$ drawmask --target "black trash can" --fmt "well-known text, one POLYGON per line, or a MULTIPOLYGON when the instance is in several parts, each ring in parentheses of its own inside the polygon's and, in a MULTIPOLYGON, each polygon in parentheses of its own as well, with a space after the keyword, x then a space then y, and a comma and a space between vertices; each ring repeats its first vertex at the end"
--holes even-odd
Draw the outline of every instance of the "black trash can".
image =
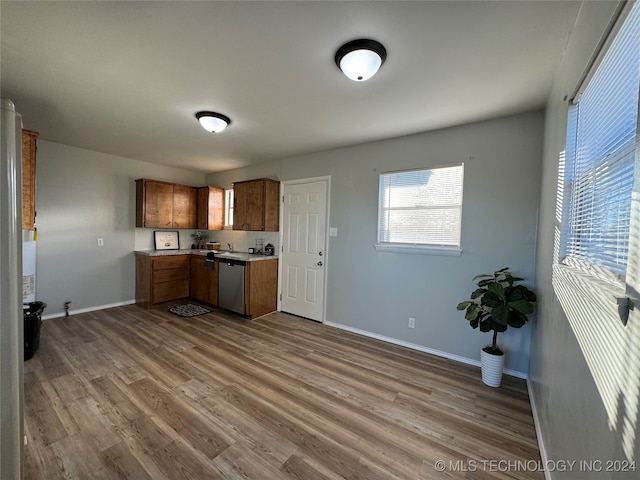
POLYGON ((24 332, 24 359, 25 361, 33 357, 39 347, 40 339, 40 334, 42 319, 42 313, 46 307, 46 303, 37 301, 23 304, 24 332))

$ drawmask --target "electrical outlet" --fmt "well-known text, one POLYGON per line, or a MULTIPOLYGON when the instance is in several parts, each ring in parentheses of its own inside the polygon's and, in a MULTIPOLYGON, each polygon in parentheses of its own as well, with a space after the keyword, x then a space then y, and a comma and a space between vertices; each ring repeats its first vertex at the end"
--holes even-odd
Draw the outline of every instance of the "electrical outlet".
POLYGON ((97 238, 97 246, 101 247, 104 246, 104 239, 102 238, 97 238))
POLYGON ((415 318, 409 317, 408 322, 408 327, 413 329, 414 327, 415 329, 415 318))

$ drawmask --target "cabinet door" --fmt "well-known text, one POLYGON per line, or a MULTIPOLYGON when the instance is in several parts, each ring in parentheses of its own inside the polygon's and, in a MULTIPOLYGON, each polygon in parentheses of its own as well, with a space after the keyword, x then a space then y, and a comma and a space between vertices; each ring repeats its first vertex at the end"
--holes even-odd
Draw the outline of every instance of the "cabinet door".
POLYGON ((224 227, 224 189, 210 186, 198 188, 198 206, 197 210, 198 218, 198 223, 197 228, 207 230, 222 230, 224 227))
POLYGON ((205 274, 204 291, 204 301, 212 305, 218 305, 218 290, 219 272, 218 268, 220 263, 216 260, 213 264, 213 270, 207 269, 204 270, 205 274))
POLYGON ((35 207, 36 155, 36 139, 39 133, 24 129, 22 131, 22 230, 34 230, 35 226, 35 207))
POLYGON ((245 269, 245 294, 246 314, 253 318, 275 311, 277 307, 278 259, 270 259, 264 260, 248 262, 245 269))
POLYGON ((191 256, 190 261, 190 297, 197 300, 205 301, 204 286, 205 283, 204 279, 205 269, 204 270, 205 257, 191 256))
POLYGON ((234 183, 234 230, 256 231, 260 231, 264 230, 264 194, 265 184, 263 179, 234 183))
POLYGON ((144 197, 143 216, 144 227, 153 228, 171 228, 173 225, 173 184, 148 180, 143 180, 144 197))
POLYGON ((280 192, 280 182, 268 179, 265 180, 264 201, 264 231, 279 231, 280 192))
POLYGON ((247 192, 246 222, 249 226, 245 230, 254 231, 264 231, 264 198, 265 184, 262 180, 247 182, 248 194, 247 192))
POLYGON ((246 182, 234 183, 234 211, 233 230, 248 230, 248 226, 247 209, 249 189, 246 182))
POLYGON ((184 185, 175 184, 173 187, 173 228, 197 228, 197 188, 184 185))

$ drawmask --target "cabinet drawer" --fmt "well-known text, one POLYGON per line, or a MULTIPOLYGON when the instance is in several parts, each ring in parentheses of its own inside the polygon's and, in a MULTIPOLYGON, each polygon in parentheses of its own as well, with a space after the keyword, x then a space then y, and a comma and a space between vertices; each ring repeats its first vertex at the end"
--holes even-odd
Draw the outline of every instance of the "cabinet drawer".
POLYGON ((159 270, 155 270, 153 273, 153 285, 160 283, 178 280, 184 280, 188 281, 189 277, 189 269, 183 267, 181 268, 170 268, 159 270))
POLYGON ((159 303, 184 298, 189 297, 189 284, 188 280, 175 280, 167 282, 155 284, 153 286, 153 303, 159 303))
POLYGON ((170 255, 172 256, 157 257, 153 259, 153 270, 169 269, 181 267, 189 267, 189 255, 170 255))

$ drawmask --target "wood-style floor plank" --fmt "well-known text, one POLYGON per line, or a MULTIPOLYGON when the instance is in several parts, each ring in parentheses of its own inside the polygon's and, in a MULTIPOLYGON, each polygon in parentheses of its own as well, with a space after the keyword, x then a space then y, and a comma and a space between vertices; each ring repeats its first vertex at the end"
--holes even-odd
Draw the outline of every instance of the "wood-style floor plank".
POLYGON ((218 310, 197 317, 183 318, 170 314, 165 308, 145 309, 133 305, 44 321, 39 352, 25 364, 25 479, 252 479, 347 480, 510 479, 543 479, 544 472, 482 468, 485 461, 540 462, 538 447, 525 382, 508 376, 499 390, 481 383, 479 369, 277 312, 252 321, 218 310))

